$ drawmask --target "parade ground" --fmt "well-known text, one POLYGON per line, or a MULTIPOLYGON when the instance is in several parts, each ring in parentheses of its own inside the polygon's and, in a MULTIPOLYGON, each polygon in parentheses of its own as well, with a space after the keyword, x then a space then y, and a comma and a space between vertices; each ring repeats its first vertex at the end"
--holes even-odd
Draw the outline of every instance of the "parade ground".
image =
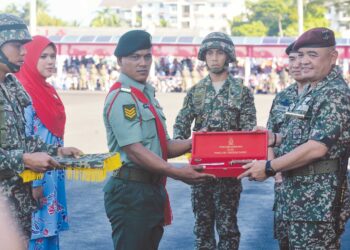
MULTIPOLYGON (((112 250, 111 230, 109 222, 105 214, 103 202, 103 190, 104 183, 91 183, 67 180, 66 185, 70 230, 61 234, 60 242, 62 250, 112 250)), ((75 91, 73 92, 63 92, 59 93, 65 105, 67 116, 67 121, 65 137, 65 146, 77 146, 86 153, 101 153, 108 152, 102 114, 106 92, 85 92, 75 91)), ((263 183, 251 182, 243 179, 243 187, 238 214, 238 221, 241 233, 240 250, 278 250, 277 242, 273 238, 273 214, 272 210, 273 200, 273 181, 271 178, 263 183)), ((172 225, 166 228, 159 249, 164 250, 190 250, 194 248, 193 226, 194 222, 190 199, 190 187, 181 182, 169 179, 167 186, 171 201, 174 220, 172 225)), ((184 94, 175 93, 157 94, 158 100, 163 107, 166 115, 169 135, 172 136, 172 128, 176 116, 182 105, 184 94)), ((257 110, 258 125, 266 126, 267 117, 273 99, 273 95, 255 95, 255 102, 257 110)), ((350 249, 350 223, 348 223, 346 231, 342 238, 342 249, 350 249)), ((186 163, 182 158, 171 162, 177 167, 186 163)))

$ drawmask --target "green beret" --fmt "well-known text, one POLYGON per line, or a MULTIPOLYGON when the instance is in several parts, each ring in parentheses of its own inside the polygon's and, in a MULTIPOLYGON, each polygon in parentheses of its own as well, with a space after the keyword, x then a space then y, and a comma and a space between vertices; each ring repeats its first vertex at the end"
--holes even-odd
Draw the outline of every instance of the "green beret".
POLYGON ((127 32, 120 37, 119 41, 115 50, 114 55, 117 57, 124 57, 130 55, 135 52, 139 50, 146 49, 148 49, 152 47, 152 43, 151 42, 152 38, 150 34, 148 32, 141 30, 133 30, 127 32))

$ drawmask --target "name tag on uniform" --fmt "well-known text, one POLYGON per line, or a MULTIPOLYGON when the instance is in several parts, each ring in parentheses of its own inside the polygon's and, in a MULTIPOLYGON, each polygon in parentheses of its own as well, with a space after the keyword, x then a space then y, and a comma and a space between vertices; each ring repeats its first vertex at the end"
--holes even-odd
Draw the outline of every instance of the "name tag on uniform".
POLYGON ((276 110, 279 111, 284 112, 288 111, 288 107, 286 106, 280 105, 276 105, 276 110))

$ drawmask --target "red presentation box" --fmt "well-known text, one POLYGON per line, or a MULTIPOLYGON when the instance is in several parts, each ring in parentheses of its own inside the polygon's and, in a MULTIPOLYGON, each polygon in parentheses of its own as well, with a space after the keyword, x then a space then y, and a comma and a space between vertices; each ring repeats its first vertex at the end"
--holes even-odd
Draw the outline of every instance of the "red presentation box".
POLYGON ((199 165, 204 167, 204 172, 207 173, 213 174, 218 177, 236 177, 245 171, 241 166, 254 160, 263 160, 267 159, 267 151, 268 135, 267 131, 256 131, 252 132, 244 131, 233 131, 231 132, 193 132, 192 139, 192 153, 190 161, 191 165, 199 165))

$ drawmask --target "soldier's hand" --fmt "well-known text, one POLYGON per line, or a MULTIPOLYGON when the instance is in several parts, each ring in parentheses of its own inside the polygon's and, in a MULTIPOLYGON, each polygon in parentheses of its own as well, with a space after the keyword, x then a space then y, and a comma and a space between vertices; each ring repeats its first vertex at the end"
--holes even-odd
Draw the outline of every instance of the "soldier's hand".
POLYGON ((53 168, 58 167, 61 165, 50 156, 46 153, 42 152, 37 152, 35 153, 24 153, 23 156, 23 162, 26 167, 36 172, 44 172, 53 168))
POLYGON ((79 158, 79 157, 84 154, 83 153, 82 151, 74 147, 62 147, 58 148, 58 155, 61 156, 74 156, 75 158, 79 158))
POLYGON ((32 190, 32 195, 34 199, 35 199, 38 204, 39 208, 41 208, 43 204, 42 199, 44 197, 43 192, 43 187, 41 186, 37 186, 39 187, 33 187, 32 190))
POLYGON ((178 169, 178 179, 188 184, 194 184, 206 182, 209 180, 217 178, 213 175, 204 173, 200 173, 203 169, 203 167, 199 166, 192 166, 188 165, 188 166, 178 169))
POLYGON ((274 145, 276 145, 276 137, 275 133, 274 133, 266 128, 262 126, 255 126, 252 131, 267 131, 268 133, 268 144, 269 146, 274 145))
POLYGON ((254 161, 245 165, 242 167, 248 170, 246 171, 237 177, 238 179, 242 179, 246 177, 248 177, 250 181, 263 181, 267 179, 268 177, 265 173, 265 169, 266 161, 264 160, 260 160, 258 161, 254 161))

